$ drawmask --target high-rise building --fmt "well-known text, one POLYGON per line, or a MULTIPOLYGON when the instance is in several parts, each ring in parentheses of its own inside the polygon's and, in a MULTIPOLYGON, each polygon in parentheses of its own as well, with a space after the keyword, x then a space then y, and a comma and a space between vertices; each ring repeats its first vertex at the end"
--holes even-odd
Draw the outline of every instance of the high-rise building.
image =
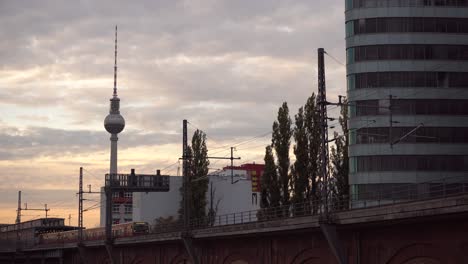
POLYGON ((450 178, 457 179, 468 178, 468 0, 346 0, 346 38, 348 99, 350 104, 350 173, 349 180, 352 195, 359 200, 374 199, 378 193, 380 199, 402 199, 410 192, 417 194, 427 193, 437 186, 435 182, 450 178))

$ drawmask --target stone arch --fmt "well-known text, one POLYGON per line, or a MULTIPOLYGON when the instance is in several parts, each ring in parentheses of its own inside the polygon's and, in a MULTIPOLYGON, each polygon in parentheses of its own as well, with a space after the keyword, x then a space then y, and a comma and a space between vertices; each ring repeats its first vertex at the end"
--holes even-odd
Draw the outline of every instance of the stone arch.
POLYGON ((319 254, 317 254, 316 250, 315 250, 311 248, 306 248, 301 251, 292 259, 291 264, 319 264, 320 262, 319 254))
POLYGON ((189 257, 185 254, 181 254, 176 256, 175 256, 170 263, 173 264, 190 264, 193 262, 191 262, 189 257))
POLYGON ((402 264, 440 264, 440 262, 439 261, 432 258, 422 257, 418 257, 407 261, 404 263, 402 264))
POLYGON ((225 264, 253 264, 257 263, 255 259, 255 258, 248 254, 241 254, 238 252, 236 252, 229 255, 224 259, 222 263, 225 264))
POLYGON ((135 257, 134 259, 129 262, 129 263, 134 264, 143 264, 144 262, 144 260, 140 258, 135 257))
POLYGON ((104 257, 102 257, 98 263, 109 264, 111 263, 109 258, 106 256, 104 257))
POLYGON ((438 254, 441 251, 436 249, 433 245, 424 243, 419 243, 415 244, 411 244, 399 249, 396 253, 392 255, 386 263, 389 264, 441 264, 440 257, 438 254))

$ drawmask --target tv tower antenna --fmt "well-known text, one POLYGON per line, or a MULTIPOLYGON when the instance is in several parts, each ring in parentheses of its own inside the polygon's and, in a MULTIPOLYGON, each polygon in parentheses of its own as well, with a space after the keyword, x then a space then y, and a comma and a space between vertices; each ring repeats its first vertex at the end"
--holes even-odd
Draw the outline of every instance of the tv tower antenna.
POLYGON ((114 84, 113 93, 113 97, 117 97, 117 26, 116 24, 115 31, 115 49, 114 72, 114 84))

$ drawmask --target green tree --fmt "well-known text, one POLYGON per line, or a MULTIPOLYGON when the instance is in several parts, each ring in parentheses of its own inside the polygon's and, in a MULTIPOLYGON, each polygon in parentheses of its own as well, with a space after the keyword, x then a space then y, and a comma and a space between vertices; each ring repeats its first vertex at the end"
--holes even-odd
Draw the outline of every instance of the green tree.
POLYGON ((308 169, 309 155, 308 151, 309 145, 305 124, 304 115, 304 108, 300 107, 297 114, 295 116, 295 126, 293 131, 293 135, 295 143, 293 148, 296 159, 291 169, 292 192, 291 203, 302 203, 306 197, 307 186, 309 183, 309 176, 308 169))
POLYGON ((281 194, 279 189, 277 172, 274 158, 271 146, 267 146, 265 152, 264 163, 265 161, 265 168, 263 174, 261 178, 261 200, 260 204, 261 208, 276 207, 280 205, 281 194))
POLYGON ((304 110, 304 121, 307 138, 308 146, 307 144, 308 152, 308 160, 307 165, 308 179, 309 183, 306 188, 306 199, 316 200, 318 198, 317 193, 317 178, 319 174, 319 167, 318 160, 319 162, 320 144, 320 121, 317 103, 316 102, 316 95, 313 93, 308 99, 305 105, 304 110))
MULTIPOLYGON (((341 108, 341 115, 339 121, 343 133, 340 137, 336 131, 334 134, 335 142, 335 146, 332 146, 331 150, 330 159, 331 174, 335 182, 334 194, 334 198, 337 202, 338 209, 347 209, 349 202, 349 183, 348 179, 349 175, 349 158, 348 154, 349 140, 349 132, 347 124, 348 118, 348 108, 345 106, 341 108)), ((347 102, 345 99, 345 104, 347 102)))
POLYGON ((282 205, 289 205, 289 172, 290 162, 289 153, 291 141, 292 132, 291 127, 292 120, 289 116, 289 111, 288 107, 287 102, 284 102, 278 111, 278 115, 277 120, 273 124, 272 145, 276 153, 277 159, 277 166, 279 182, 281 194, 281 201, 282 205))
MULTIPOLYGON (((189 186, 189 197, 190 219, 199 219, 207 217, 206 211, 207 201, 206 197, 208 189, 208 178, 206 177, 208 173, 208 167, 210 163, 208 159, 208 152, 206 144, 206 135, 204 132, 197 129, 194 133, 191 144, 188 149, 188 159, 187 163, 189 168, 188 170, 189 186)), ((184 191, 184 183, 180 189, 182 195, 181 208, 179 212, 180 219, 183 219, 184 191)))

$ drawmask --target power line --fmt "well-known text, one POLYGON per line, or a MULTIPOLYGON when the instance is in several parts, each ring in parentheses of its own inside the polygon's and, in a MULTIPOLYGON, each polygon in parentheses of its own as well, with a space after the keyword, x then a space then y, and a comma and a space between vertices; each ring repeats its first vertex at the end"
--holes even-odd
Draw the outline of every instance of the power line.
POLYGON ((343 66, 346 67, 346 64, 337 59, 328 52, 324 52, 325 54, 334 60, 334 61, 343 66))

